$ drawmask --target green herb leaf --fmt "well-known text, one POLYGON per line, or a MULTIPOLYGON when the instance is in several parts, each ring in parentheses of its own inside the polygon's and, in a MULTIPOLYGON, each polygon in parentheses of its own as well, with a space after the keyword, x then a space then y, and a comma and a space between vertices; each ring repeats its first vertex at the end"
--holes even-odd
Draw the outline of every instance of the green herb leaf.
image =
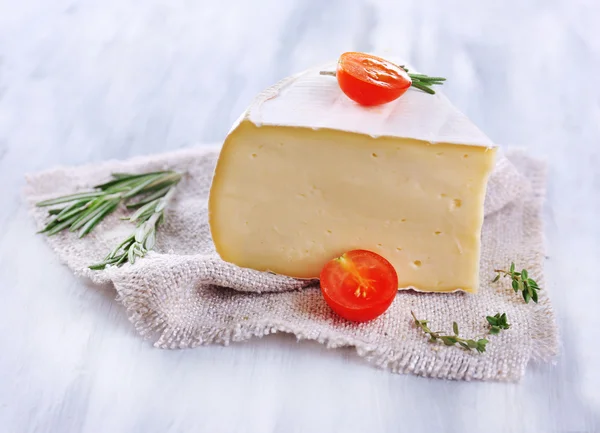
POLYGON ((171 190, 171 185, 169 185, 152 193, 141 199, 133 203, 127 203, 126 206, 128 208, 138 208, 146 204, 164 196, 164 195, 171 190))
POLYGON ((493 282, 498 281, 500 276, 506 276, 511 278, 511 285, 515 293, 521 292, 524 300, 527 304, 532 299, 537 303, 538 295, 537 291, 541 290, 535 280, 529 277, 529 273, 525 268, 520 272, 515 272, 515 265, 513 261, 510 266, 509 271, 498 269, 494 270, 497 274, 493 282))
POLYGON ((97 214, 92 218, 87 221, 85 225, 82 226, 78 234, 80 238, 84 236, 90 232, 105 216, 113 212, 117 208, 119 201, 107 202, 103 207, 99 208, 97 214))
POLYGON ((53 205, 71 202, 72 201, 84 199, 90 199, 101 196, 103 194, 100 192, 85 192, 83 193, 79 193, 60 197, 36 203, 36 206, 41 207, 53 206, 53 205))
MULTIPOLYGON (((414 74, 409 72, 409 69, 402 65, 398 67, 403 69, 409 76, 412 82, 411 86, 430 94, 435 94, 435 91, 430 87, 436 85, 443 85, 447 78, 442 77, 430 76, 423 74, 414 74)), ((320 71, 320 75, 336 76, 336 71, 320 71)))
POLYGON ((440 338, 445 345, 450 346, 456 344, 458 341, 455 337, 451 336, 441 336, 440 338))
POLYGON ((425 92, 433 95, 434 93, 435 95, 435 91, 426 85, 422 83, 419 81, 412 81, 412 87, 414 87, 425 92))
POLYGON ((538 303, 538 295, 537 291, 532 288, 531 295, 530 295, 532 300, 536 303, 538 303))
POLYGON ((137 201, 128 207, 139 208, 132 217, 126 218, 130 221, 138 223, 138 229, 111 251, 103 261, 89 267, 95 270, 104 269, 107 265, 119 266, 128 261, 134 263, 137 258, 141 258, 155 245, 157 228, 164 219, 164 209, 174 193, 174 188, 182 178, 182 174, 171 171, 159 171, 150 173, 139 174, 115 173, 112 180, 95 187, 97 191, 82 192, 39 202, 37 206, 53 206, 58 204, 71 203, 65 207, 49 209, 49 213, 52 217, 40 232, 51 236, 63 230, 77 231, 80 238, 89 233, 121 204, 125 204, 130 199, 136 197, 137 201))
POLYGON ((486 348, 488 341, 487 339, 480 339, 477 341, 476 350, 480 353, 482 353, 486 351, 486 348))
POLYGON ((445 346, 452 346, 457 344, 462 348, 466 350, 474 349, 481 353, 481 352, 485 351, 485 345, 488 340, 482 339, 477 341, 470 339, 465 339, 459 336, 459 331, 457 322, 453 322, 453 329, 454 335, 444 335, 440 332, 434 332, 429 329, 427 325, 427 320, 418 320, 416 316, 411 310, 411 314, 414 320, 415 325, 421 329, 425 333, 429 336, 429 342, 434 343, 440 340, 445 346))
POLYGON ((506 313, 497 313, 493 316, 486 316, 486 320, 487 320, 490 326, 490 334, 495 335, 499 333, 503 329, 509 329, 510 325, 507 321, 506 313))

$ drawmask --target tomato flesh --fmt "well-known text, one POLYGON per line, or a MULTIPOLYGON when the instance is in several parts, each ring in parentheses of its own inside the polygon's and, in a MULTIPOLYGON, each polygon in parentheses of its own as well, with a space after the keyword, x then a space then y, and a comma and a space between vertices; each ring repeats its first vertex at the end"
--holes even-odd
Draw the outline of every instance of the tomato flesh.
POLYGON ((362 105, 369 106, 385 104, 398 98, 405 93, 413 82, 406 71, 398 66, 384 59, 369 54, 353 52, 348 52, 341 55, 338 62, 336 74, 340 88, 349 98, 362 105))
POLYGON ((398 286, 398 279, 395 269, 386 259, 375 253, 364 250, 352 250, 328 262, 321 271, 320 277, 321 291, 328 305, 340 316, 350 321, 361 322, 372 320, 384 313, 389 307, 397 294, 398 286))

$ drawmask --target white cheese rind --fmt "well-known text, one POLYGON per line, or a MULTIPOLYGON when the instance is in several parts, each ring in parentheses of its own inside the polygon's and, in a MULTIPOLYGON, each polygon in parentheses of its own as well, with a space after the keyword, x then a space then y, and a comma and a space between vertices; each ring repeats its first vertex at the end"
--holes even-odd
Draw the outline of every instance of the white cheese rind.
POLYGON ((323 70, 334 70, 335 62, 285 79, 261 93, 234 125, 225 142, 217 165, 209 200, 209 220, 216 249, 223 259, 241 266, 302 278, 315 278, 328 260, 350 249, 362 248, 378 252, 392 262, 399 275, 400 288, 412 288, 422 291, 477 291, 481 226, 484 214, 483 208, 488 176, 494 165, 495 145, 439 92, 433 96, 412 88, 396 101, 379 107, 363 107, 348 99, 341 91, 334 77, 318 74, 323 70))
POLYGON ((287 78, 262 92, 254 101, 243 117, 258 126, 265 125, 278 125, 304 127, 314 129, 327 128, 366 134, 374 137, 385 136, 419 139, 431 143, 450 143, 488 147, 494 147, 492 141, 481 131, 437 89, 434 96, 411 87, 403 96, 390 103, 373 107, 361 106, 348 98, 340 89, 335 78, 331 76, 320 75, 320 71, 334 71, 336 64, 330 63, 287 78))

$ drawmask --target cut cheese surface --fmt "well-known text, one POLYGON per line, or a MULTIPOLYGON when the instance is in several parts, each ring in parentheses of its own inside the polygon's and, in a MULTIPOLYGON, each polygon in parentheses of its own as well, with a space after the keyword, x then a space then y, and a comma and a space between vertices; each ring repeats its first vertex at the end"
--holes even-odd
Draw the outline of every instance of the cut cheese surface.
MULTIPOLYGON (((381 113, 359 125, 342 126, 342 112, 330 113, 328 119, 318 119, 312 114, 302 114, 311 100, 302 95, 313 92, 314 99, 335 91, 337 112, 348 104, 339 88, 325 91, 319 87, 302 84, 300 92, 293 81, 283 83, 282 89, 266 91, 236 125, 225 141, 217 165, 209 199, 209 217, 212 235, 217 251, 224 260, 244 267, 301 278, 316 278, 327 261, 351 249, 364 249, 376 252, 392 263, 398 273, 399 287, 438 292, 461 290, 475 292, 478 287, 480 239, 487 178, 494 164, 495 150, 483 134, 445 100, 437 100, 450 123, 438 120, 434 130, 415 133, 415 125, 379 127, 383 134, 376 134, 373 124, 385 122, 381 113), (457 142, 460 129, 467 130, 464 143, 457 142), (452 138, 453 142, 437 141, 442 137, 452 138), (293 116, 294 104, 300 114, 293 116), (286 94, 291 105, 285 108, 286 94)), ((387 105, 388 117, 394 119, 412 103, 398 107, 402 98, 418 98, 417 105, 426 103, 412 89, 398 101, 387 105)), ((361 110, 370 110, 350 102, 349 118, 359 123, 361 110)))

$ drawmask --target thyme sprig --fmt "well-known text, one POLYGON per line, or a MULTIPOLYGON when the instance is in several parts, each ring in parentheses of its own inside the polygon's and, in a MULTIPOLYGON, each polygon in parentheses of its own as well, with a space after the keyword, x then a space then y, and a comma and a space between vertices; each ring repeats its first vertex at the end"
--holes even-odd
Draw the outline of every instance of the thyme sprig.
POLYGON ((482 353, 486 351, 486 346, 489 341, 484 338, 476 339, 466 339, 459 336, 459 330, 457 322, 453 322, 453 335, 442 334, 442 331, 432 331, 428 326, 428 320, 418 320, 413 311, 410 311, 416 325, 431 338, 428 340, 433 343, 439 340, 442 341, 445 345, 450 346, 458 344, 465 350, 470 350, 475 349, 477 352, 482 353))
POLYGON ((492 283, 496 282, 502 277, 508 277, 512 280, 511 284, 515 293, 521 292, 525 303, 529 303, 530 299, 537 303, 538 301, 538 291, 541 290, 536 281, 529 277, 527 269, 523 269, 519 272, 515 271, 515 264, 512 262, 508 271, 504 270, 494 270, 497 274, 492 283))
POLYGON ((487 320, 490 326, 489 334, 494 335, 499 334, 501 330, 506 330, 510 328, 510 324, 508 324, 507 319, 506 313, 497 313, 493 316, 486 316, 486 320, 487 320))

